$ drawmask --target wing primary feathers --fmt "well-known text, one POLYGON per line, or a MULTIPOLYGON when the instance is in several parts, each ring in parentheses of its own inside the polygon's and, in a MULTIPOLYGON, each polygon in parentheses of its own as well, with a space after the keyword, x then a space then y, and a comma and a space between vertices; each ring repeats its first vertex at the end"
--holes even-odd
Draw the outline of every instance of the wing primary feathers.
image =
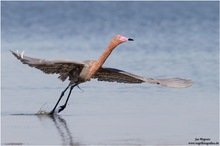
POLYGON ((121 83, 128 83, 135 84, 133 83, 139 84, 137 83, 142 83, 146 82, 151 84, 155 84, 166 87, 173 88, 184 88, 188 87, 192 85, 192 81, 190 80, 189 80, 178 78, 161 79, 145 78, 131 73, 125 72, 125 71, 113 68, 105 68, 103 67, 98 70, 98 72, 92 77, 100 81, 116 82, 121 83))
POLYGON ((24 50, 20 55, 17 50, 17 53, 16 53, 10 50, 14 56, 24 64, 26 64, 30 66, 38 69, 42 71, 47 74, 58 74, 61 76, 57 77, 63 81, 64 81, 68 78, 66 77, 71 77, 71 79, 78 77, 75 75, 79 73, 82 69, 84 67, 84 63, 72 61, 59 60, 55 60, 49 61, 47 60, 30 57, 24 55, 24 50), (71 73, 72 73, 76 76, 73 77, 71 73))

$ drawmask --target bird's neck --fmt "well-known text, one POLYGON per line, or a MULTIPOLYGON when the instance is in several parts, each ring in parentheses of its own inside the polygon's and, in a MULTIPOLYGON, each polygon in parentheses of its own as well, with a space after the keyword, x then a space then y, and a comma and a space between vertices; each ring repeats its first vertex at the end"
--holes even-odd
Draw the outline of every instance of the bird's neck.
POLYGON ((96 62, 97 70, 103 65, 111 53, 116 47, 118 44, 112 43, 112 41, 100 57, 96 62))
POLYGON ((104 63, 108 57, 114 49, 116 47, 117 47, 118 44, 115 43, 111 41, 109 45, 97 61, 95 61, 90 70, 86 78, 87 79, 91 78, 96 72, 104 63))

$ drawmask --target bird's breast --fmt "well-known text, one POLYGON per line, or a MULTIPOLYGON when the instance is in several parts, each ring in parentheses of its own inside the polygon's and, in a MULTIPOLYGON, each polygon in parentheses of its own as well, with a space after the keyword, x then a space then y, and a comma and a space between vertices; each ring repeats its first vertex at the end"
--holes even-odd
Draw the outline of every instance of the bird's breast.
POLYGON ((84 80, 86 80, 86 78, 90 70, 90 67, 84 67, 81 72, 80 74, 80 78, 84 80))
POLYGON ((85 66, 83 68, 80 74, 81 81, 82 80, 87 81, 91 78, 88 76, 90 76, 93 65, 95 61, 87 61, 85 66))

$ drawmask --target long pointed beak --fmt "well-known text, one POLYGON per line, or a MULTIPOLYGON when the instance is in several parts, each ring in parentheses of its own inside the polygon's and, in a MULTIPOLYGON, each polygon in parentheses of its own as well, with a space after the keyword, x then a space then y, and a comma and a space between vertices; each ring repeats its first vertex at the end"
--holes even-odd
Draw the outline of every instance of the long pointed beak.
POLYGON ((134 41, 134 39, 130 38, 128 38, 128 41, 134 41))

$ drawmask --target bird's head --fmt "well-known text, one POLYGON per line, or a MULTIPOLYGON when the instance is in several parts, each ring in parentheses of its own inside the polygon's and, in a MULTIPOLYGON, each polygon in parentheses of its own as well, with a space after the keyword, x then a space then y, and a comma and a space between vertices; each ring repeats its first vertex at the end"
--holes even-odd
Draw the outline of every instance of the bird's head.
POLYGON ((112 40, 112 42, 118 45, 127 41, 135 41, 133 39, 129 38, 126 37, 120 34, 116 35, 112 40))

